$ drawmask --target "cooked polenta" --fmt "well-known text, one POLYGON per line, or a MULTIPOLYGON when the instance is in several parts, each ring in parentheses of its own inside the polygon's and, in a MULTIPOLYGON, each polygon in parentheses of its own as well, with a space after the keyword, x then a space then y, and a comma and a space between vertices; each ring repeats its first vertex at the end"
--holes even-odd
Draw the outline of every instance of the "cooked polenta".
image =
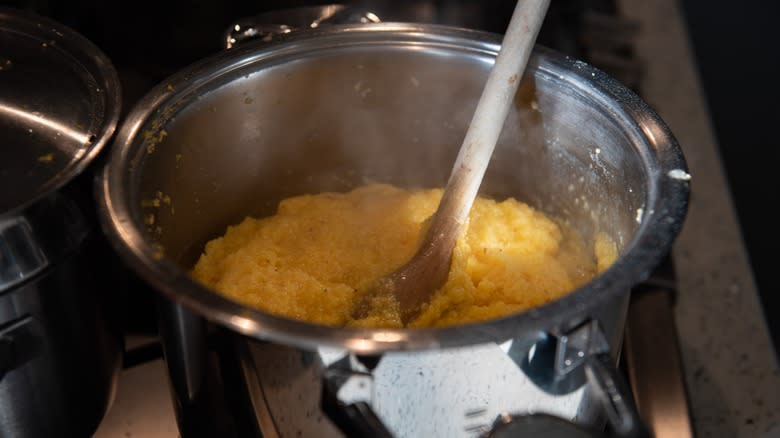
MULTIPOLYGON (((436 209, 442 193, 442 189, 408 190, 382 184, 372 184, 344 193, 325 193, 292 197, 281 202, 275 215, 263 218, 247 218, 237 225, 229 227, 225 235, 208 242, 192 273, 195 279, 235 301, 286 317, 332 326, 402 327, 397 305, 392 299, 364 319, 356 320, 349 315, 353 306, 376 280, 398 268, 412 257, 423 234, 426 221, 436 209)), ((527 205, 512 199, 500 201, 478 198, 472 208, 467 230, 456 244, 448 280, 408 326, 413 327, 445 326, 485 320, 523 311, 561 297, 609 266, 617 255, 612 241, 600 235, 596 244, 588 245, 574 233, 527 205)))

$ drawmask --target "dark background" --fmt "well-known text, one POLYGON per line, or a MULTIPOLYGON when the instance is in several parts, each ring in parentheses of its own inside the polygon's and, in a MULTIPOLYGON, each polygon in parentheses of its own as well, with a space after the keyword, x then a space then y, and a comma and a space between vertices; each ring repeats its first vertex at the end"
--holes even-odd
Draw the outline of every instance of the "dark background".
POLYGON ((777 81, 780 76, 780 48, 776 45, 780 38, 780 2, 772 1, 682 0, 681 4, 688 24, 690 36, 725 169, 732 192, 743 235, 775 345, 775 352, 780 351, 780 295, 774 281, 776 255, 780 247, 777 206, 780 202, 780 167, 780 143, 777 130, 780 125, 780 94, 777 81))
MULTIPOLYGON (((774 211, 779 201, 777 175, 780 150, 775 131, 780 124, 778 81, 780 77, 780 51, 775 44, 780 38, 777 20, 780 15, 780 2, 751 0, 737 2, 724 0, 679 0, 684 13, 722 158, 758 287, 777 350, 780 345, 780 300, 773 282, 775 252, 780 245, 774 211)), ((118 3, 93 0, 59 1, 18 0, 0 1, 0 5, 22 8, 52 18, 77 30, 105 51, 120 73, 125 111, 149 89, 177 70, 222 48, 223 35, 228 26, 238 18, 270 10, 325 2, 303 1, 158 1, 140 0, 118 3)), ((614 0, 553 0, 539 39, 541 43, 593 63, 634 88, 637 77, 630 47, 611 47, 609 57, 598 57, 583 41, 583 10, 616 15, 614 0)), ((442 1, 426 2, 437 7, 436 21, 503 33, 515 1, 442 1)), ((138 313, 129 323, 143 329, 153 324, 151 307, 147 295, 138 292, 133 303, 138 313)), ((388 12, 391 19, 408 18, 402 14, 419 7, 420 2, 378 0, 369 2, 388 12)), ((606 37, 616 39, 621 36, 615 31, 606 37)))

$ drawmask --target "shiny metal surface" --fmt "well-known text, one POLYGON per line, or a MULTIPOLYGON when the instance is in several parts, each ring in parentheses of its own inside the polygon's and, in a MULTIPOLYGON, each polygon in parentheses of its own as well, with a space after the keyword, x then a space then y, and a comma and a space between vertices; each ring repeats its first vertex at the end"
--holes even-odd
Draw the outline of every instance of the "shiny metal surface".
POLYGON ((629 389, 622 375, 617 369, 611 356, 607 353, 588 356, 585 362, 585 372, 587 376, 589 385, 596 397, 600 402, 615 436, 629 438, 653 438, 640 419, 629 389))
POLYGON ((179 436, 183 438, 196 437, 236 437, 253 436, 237 426, 233 415, 237 408, 228 395, 230 384, 223 370, 224 348, 221 344, 227 343, 201 317, 182 305, 160 297, 157 301, 157 308, 159 319, 159 333, 176 423, 179 436))
POLYGON ((207 325, 204 320, 179 304, 160 299, 158 304, 159 328, 168 375, 168 379, 172 397, 175 402, 175 412, 180 437, 219 436, 231 436, 224 428, 223 424, 219 421, 221 410, 226 408, 215 403, 216 383, 214 367, 209 360, 209 347, 207 337, 207 325))
POLYGON ((0 294, 11 290, 25 281, 34 277, 77 251, 91 230, 85 217, 84 206, 80 206, 69 197, 74 194, 72 190, 66 194, 55 192, 26 208, 22 214, 14 217, 0 218, 0 294))
POLYGON ((107 282, 112 258, 98 232, 88 196, 78 190, 76 179, 108 142, 118 124, 121 91, 113 66, 97 47, 76 32, 45 18, 6 8, 0 8, 0 187, 0 312, 0 343, 2 350, 0 386, 0 436, 31 438, 55 436, 87 436, 93 433, 112 400, 115 382, 121 368, 122 349, 121 322, 116 306, 121 286, 107 282))
POLYGON ((543 414, 536 414, 528 416, 523 416, 515 417, 507 414, 496 420, 495 425, 484 438, 508 438, 531 437, 560 438, 605 438, 603 434, 596 431, 589 431, 578 427, 569 422, 564 421, 559 418, 543 414))
POLYGON ((47 256, 36 244, 32 228, 28 220, 23 217, 14 217, 16 218, 0 219, 0 291, 7 289, 44 269, 49 263, 47 256))
MULTIPOLYGON (((507 353, 507 345, 486 344, 475 346, 435 351, 396 352, 384 354, 370 375, 373 381, 370 408, 394 437, 425 436, 473 437, 490 430, 496 418, 503 412, 543 412, 590 429, 602 424, 596 412, 598 403, 587 388, 581 388, 569 394, 553 396, 545 392, 529 380, 507 353)), ((249 400, 264 436, 345 437, 345 432, 335 424, 320 400, 328 383, 327 371, 337 369, 342 364, 330 362, 344 353, 325 349, 309 352, 273 343, 257 342, 245 338, 236 340, 249 400)), ((337 395, 349 402, 363 401, 366 388, 342 388, 337 395)))
POLYGON ((95 46, 81 35, 56 22, 17 10, 0 6, 0 185, 4 188, 0 194, 0 216, 17 216, 23 208, 61 187, 87 166, 107 143, 118 123, 120 108, 120 90, 117 75, 106 56, 95 46))
POLYGON ((648 281, 636 288, 633 294, 627 322, 624 352, 628 374, 641 417, 654 432, 654 438, 694 438, 694 434, 680 351, 680 344, 673 315, 673 301, 676 288, 676 282, 671 260, 667 260, 648 281))
POLYGON ((0 380, 4 377, 7 372, 24 364, 34 357, 42 342, 39 324, 37 320, 29 315, 25 315, 12 321, 4 323, 0 331, 0 380))
POLYGON ((285 34, 301 30, 317 28, 321 26, 339 24, 378 23, 382 20, 378 15, 370 10, 342 4, 333 4, 329 5, 308 6, 269 12, 256 16, 239 19, 229 27, 225 35, 225 48, 229 49, 239 44, 254 40, 269 42, 285 34))
MULTIPOLYGON (((740 234, 713 134, 707 107, 701 95, 701 85, 692 59, 684 21, 676 1, 645 2, 619 1, 620 10, 630 15, 640 24, 639 43, 636 47, 637 56, 646 61, 642 90, 643 97, 654 106, 671 128, 684 149, 694 178, 693 185, 694 199, 683 231, 674 246, 679 279, 677 302, 675 308, 683 361, 697 436, 780 437, 780 424, 776 420, 779 411, 780 380, 777 376, 777 363, 765 328, 760 322, 762 317, 740 234), (702 323, 706 324, 706 333, 701 332, 702 323)), ((145 366, 127 370, 120 383, 117 401, 100 437, 111 438, 128 434, 152 438, 177 438, 161 360, 145 366)))
MULTIPOLYGON (((38 216, 45 217, 47 226, 43 231, 55 235, 67 233, 76 240, 75 245, 67 246, 69 253, 35 275, 9 289, 0 292, 0 342, 8 347, 0 363, 4 367, 0 380, 0 436, 27 438, 62 436, 91 436, 110 404, 121 367, 122 349, 122 330, 116 285, 105 270, 96 269, 96 260, 109 258, 104 242, 96 239, 96 229, 87 222, 69 198, 56 193, 30 207, 37 212, 28 216, 34 225, 40 225, 38 216)), ((42 230, 34 228, 39 237, 42 230)))
POLYGON ((436 26, 387 23, 378 25, 338 26, 299 33, 273 45, 251 44, 206 59, 163 82, 138 103, 123 124, 100 182, 101 216, 105 230, 125 260, 164 295, 229 328, 254 337, 309 348, 327 345, 363 353, 466 345, 530 336, 541 330, 572 327, 595 312, 616 313, 599 308, 605 303, 626 300, 629 288, 644 278, 669 248, 685 217, 689 185, 684 158, 668 129, 643 101, 612 79, 585 64, 540 48, 534 54, 485 180, 483 194, 496 197, 514 196, 574 225, 589 239, 598 231, 607 231, 618 244, 621 256, 609 270, 570 295, 529 312, 478 324, 431 330, 375 330, 323 327, 274 316, 230 301, 191 280, 187 273, 206 241, 249 214, 270 214, 280 199, 300 193, 347 189, 370 180, 409 186, 442 186, 498 47, 496 35, 436 26))

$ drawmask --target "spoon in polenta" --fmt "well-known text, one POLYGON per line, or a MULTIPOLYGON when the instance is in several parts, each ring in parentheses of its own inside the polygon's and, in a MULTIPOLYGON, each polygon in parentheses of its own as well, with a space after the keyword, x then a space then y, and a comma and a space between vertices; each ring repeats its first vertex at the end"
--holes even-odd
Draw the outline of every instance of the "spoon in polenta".
POLYGON ((392 296, 398 301, 401 322, 405 325, 416 317, 435 292, 446 282, 450 268, 453 249, 460 234, 463 230, 517 89, 548 7, 550 0, 519 0, 511 18, 494 65, 491 70, 457 157, 439 205, 431 220, 420 247, 409 261, 393 272, 377 280, 373 287, 365 293, 353 308, 351 314, 354 319, 362 319, 369 315, 376 303, 385 301, 377 298, 392 296))

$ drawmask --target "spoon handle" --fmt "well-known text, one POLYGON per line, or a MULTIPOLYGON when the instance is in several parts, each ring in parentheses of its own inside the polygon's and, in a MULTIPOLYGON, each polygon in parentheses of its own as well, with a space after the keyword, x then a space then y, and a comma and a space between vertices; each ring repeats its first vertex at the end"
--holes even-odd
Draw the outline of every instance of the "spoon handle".
POLYGON ((489 76, 462 144, 434 221, 455 221, 449 225, 454 226, 456 231, 466 221, 505 121, 543 21, 549 4, 549 0, 519 0, 514 11, 503 39, 501 48, 489 76))
POLYGON ((390 293, 398 299, 401 322, 405 325, 417 315, 423 303, 427 302, 433 293, 446 282, 456 241, 466 221, 512 102, 549 4, 549 0, 519 0, 514 11, 497 57, 484 88, 441 200, 418 250, 411 260, 395 271, 379 280, 373 290, 369 291, 351 311, 356 320, 364 317, 370 312, 372 296, 390 293))

